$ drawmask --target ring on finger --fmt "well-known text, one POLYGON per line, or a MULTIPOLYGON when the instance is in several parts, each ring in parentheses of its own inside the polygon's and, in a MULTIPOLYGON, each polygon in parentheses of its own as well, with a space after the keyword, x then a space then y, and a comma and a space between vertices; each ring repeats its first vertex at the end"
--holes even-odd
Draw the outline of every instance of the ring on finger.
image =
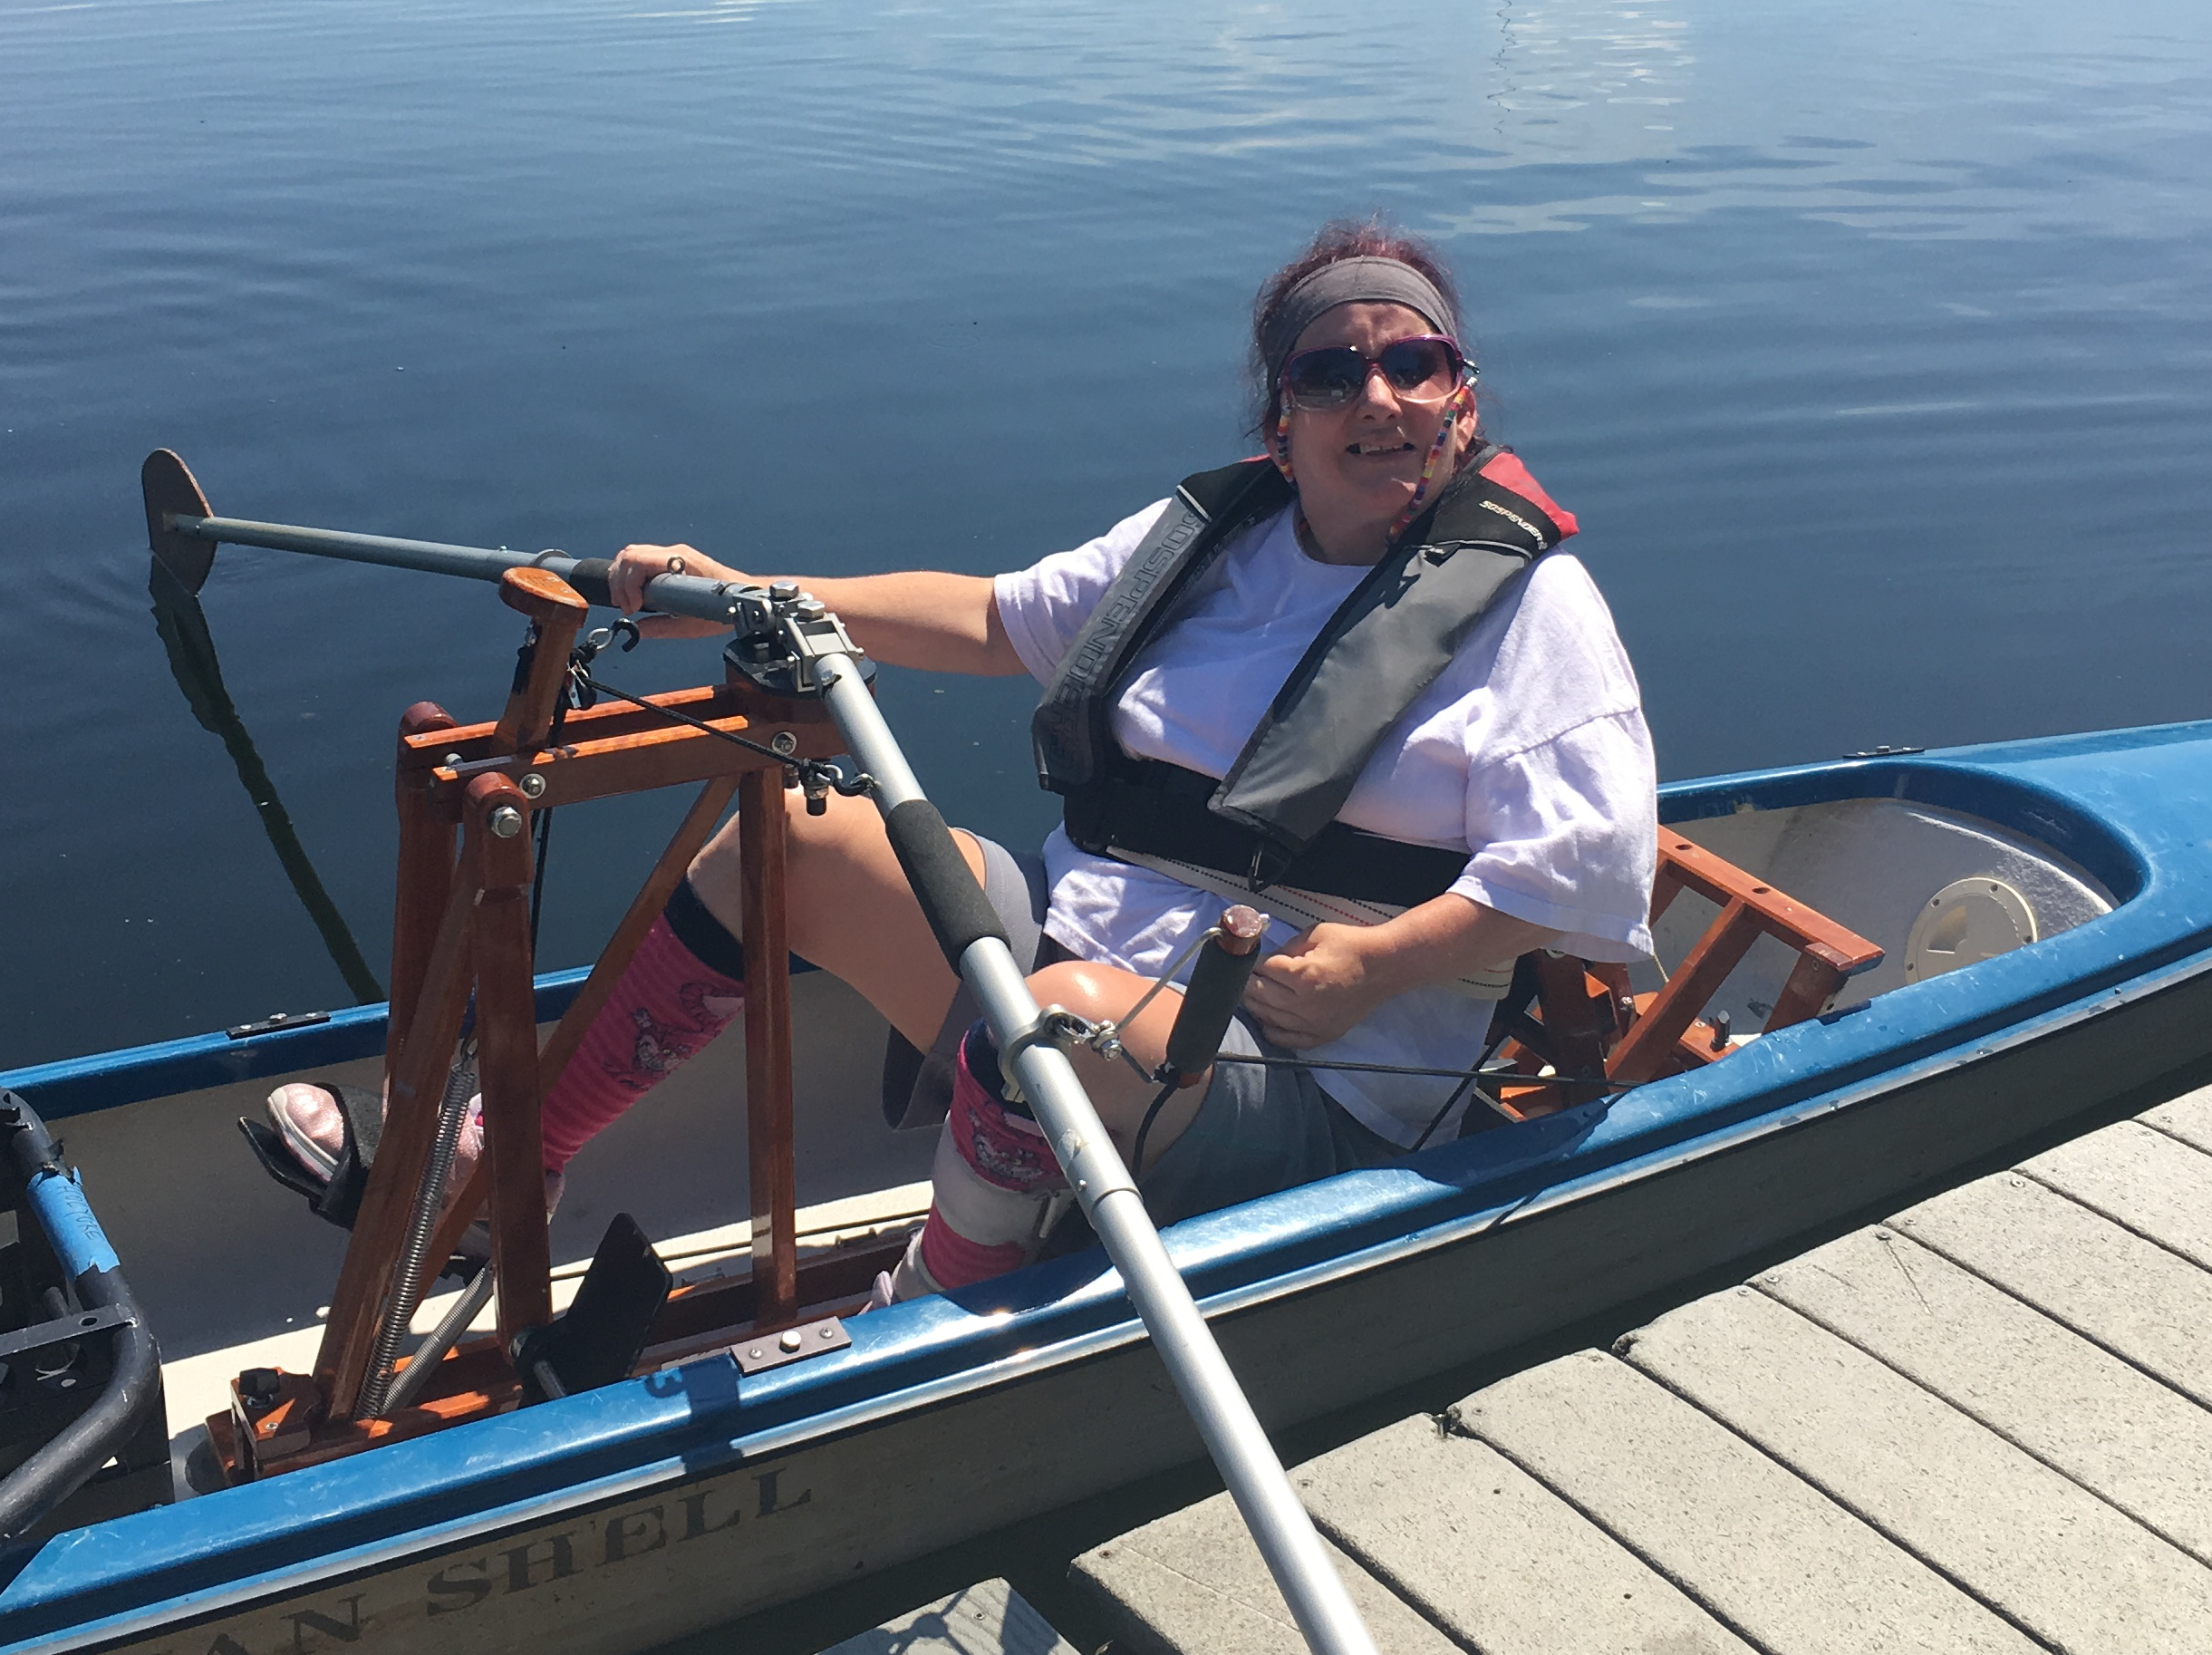
POLYGON ((681 576, 685 572, 685 562, 681 555, 671 555, 667 559, 665 572, 668 574, 681 576))

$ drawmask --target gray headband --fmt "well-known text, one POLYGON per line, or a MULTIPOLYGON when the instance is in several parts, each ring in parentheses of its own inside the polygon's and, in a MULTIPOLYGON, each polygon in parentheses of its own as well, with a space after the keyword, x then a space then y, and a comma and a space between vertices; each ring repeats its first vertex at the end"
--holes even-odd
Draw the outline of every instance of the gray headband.
POLYGON ((1365 302, 1402 305, 1422 315, 1434 330, 1457 339, 1457 318, 1442 292, 1416 269, 1398 260, 1379 256, 1361 256, 1331 262, 1300 279, 1286 293, 1268 324, 1261 343, 1271 390, 1300 334, 1325 312, 1343 304, 1365 302))

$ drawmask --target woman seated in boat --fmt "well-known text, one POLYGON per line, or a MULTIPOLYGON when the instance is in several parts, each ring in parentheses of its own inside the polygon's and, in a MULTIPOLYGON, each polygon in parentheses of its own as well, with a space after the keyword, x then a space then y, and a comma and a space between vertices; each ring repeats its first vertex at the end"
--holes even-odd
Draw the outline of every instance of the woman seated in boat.
MULTIPOLYGON (((1039 762, 1068 810, 1038 857, 956 835, 1025 963, 1036 998, 1095 1020, 1121 1019, 1189 941, 1241 899, 1273 916, 1225 1054, 1310 1060, 1313 1067, 1221 1062, 1157 1114, 1136 1175, 1159 1223, 1407 1154, 1422 1139, 1453 1136, 1467 1097, 1451 1079, 1333 1064, 1468 1069, 1515 959, 1534 948, 1621 962, 1645 954, 1655 847, 1654 765, 1635 680, 1601 597, 1578 561, 1550 549, 1576 528, 1512 454, 1484 441, 1451 278, 1425 246, 1369 227, 1336 225, 1262 287, 1254 310, 1257 425, 1267 456, 1199 476, 1082 546, 993 579, 937 572, 803 580, 877 662, 931 671, 1034 676, 1048 687, 1037 725, 1039 762)), ((825 816, 792 815, 787 894, 793 951, 853 984, 892 1024, 885 1108, 906 1125, 943 1119, 928 1223, 878 1298, 940 1292, 1009 1270, 1030 1258, 1062 1176, 1035 1125, 1001 1086, 996 1049, 935 944, 870 803, 831 796, 825 816)), ((717 1034, 742 1005, 739 840, 734 820, 701 852, 543 1108, 548 1174, 717 1034)), ((1077 1069, 1125 1157, 1155 1090, 1127 1066, 1077 1050, 1077 1069)), ((628 610, 662 572, 767 583, 681 546, 628 546, 609 583, 628 610)), ((1161 1060, 1176 997, 1163 994, 1122 1035, 1148 1069, 1161 1060)), ((328 1103, 301 1097, 272 1108, 293 1142, 336 1137, 328 1103)), ((708 624, 655 617, 659 635, 705 634, 708 624)))

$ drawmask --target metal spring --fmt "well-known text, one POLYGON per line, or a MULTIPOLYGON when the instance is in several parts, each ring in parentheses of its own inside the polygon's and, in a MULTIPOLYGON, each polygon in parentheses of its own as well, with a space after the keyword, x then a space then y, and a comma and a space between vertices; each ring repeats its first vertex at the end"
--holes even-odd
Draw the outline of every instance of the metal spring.
POLYGON ((394 1275, 362 1397, 361 1417, 378 1418, 385 1411, 394 1369, 425 1284, 427 1257, 440 1213, 446 1181, 469 1098, 475 1089, 475 1042, 471 1039, 456 1057, 440 1102, 438 1134, 416 1197, 399 1267, 394 1275))

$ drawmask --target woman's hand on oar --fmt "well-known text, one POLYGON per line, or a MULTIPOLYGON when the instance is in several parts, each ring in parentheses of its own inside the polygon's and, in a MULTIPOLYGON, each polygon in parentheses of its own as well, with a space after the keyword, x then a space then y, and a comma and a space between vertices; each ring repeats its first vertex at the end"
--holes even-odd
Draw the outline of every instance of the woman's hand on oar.
MULTIPOLYGON (((713 581, 752 584, 751 577, 717 562, 687 545, 640 544, 626 545, 610 564, 607 586, 613 602, 626 614, 633 614, 644 605, 646 583, 662 575, 681 575, 713 581)), ((639 617, 640 633, 648 637, 676 638, 714 635, 729 629, 726 625, 711 621, 672 615, 649 615, 639 617)))

